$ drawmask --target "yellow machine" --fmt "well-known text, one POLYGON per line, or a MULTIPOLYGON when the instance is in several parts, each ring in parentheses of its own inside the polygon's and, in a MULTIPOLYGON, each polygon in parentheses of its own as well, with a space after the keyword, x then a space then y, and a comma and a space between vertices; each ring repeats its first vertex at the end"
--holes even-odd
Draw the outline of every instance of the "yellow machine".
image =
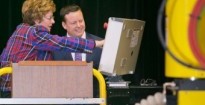
POLYGON ((166 27, 165 31, 166 33, 166 45, 167 49, 165 57, 165 73, 166 77, 170 77, 176 79, 177 88, 177 95, 176 93, 177 101, 177 105, 205 105, 205 98, 204 100, 205 94, 205 0, 167 0, 166 4, 163 5, 166 7, 166 23, 165 21, 166 27))

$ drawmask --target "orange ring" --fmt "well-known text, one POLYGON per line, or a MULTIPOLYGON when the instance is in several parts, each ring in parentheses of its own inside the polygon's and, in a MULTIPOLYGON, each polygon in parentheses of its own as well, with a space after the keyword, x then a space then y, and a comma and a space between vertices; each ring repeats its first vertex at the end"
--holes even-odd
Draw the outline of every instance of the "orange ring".
POLYGON ((189 26, 189 43, 191 48, 194 55, 201 65, 203 67, 205 67, 205 56, 203 56, 203 54, 200 48, 199 47, 197 40, 197 22, 199 18, 199 16, 202 10, 203 10, 203 6, 205 6, 205 0, 199 0, 195 3, 197 4, 195 5, 190 19, 189 26))

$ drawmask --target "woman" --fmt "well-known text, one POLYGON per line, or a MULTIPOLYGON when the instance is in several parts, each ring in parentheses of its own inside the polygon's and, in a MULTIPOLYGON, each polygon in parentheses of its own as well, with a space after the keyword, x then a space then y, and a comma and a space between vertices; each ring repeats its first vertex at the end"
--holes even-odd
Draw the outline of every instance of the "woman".
MULTIPOLYGON (((23 4, 22 9, 23 23, 17 26, 16 30, 14 32, 8 41, 6 46, 1 55, 1 67, 11 66, 10 65, 10 63, 18 63, 19 61, 30 60, 52 60, 51 51, 55 51, 60 50, 70 52, 79 52, 92 53, 93 48, 96 47, 100 47, 104 44, 104 40, 100 41, 88 40, 79 38, 65 37, 60 37, 57 35, 51 35, 50 32, 52 26, 55 22, 54 20, 53 13, 55 12, 56 8, 54 3, 53 0, 26 0, 23 4)), ((9 74, 2 76, 1 87, 1 97, 12 97, 10 96, 11 86, 11 79, 9 74)))

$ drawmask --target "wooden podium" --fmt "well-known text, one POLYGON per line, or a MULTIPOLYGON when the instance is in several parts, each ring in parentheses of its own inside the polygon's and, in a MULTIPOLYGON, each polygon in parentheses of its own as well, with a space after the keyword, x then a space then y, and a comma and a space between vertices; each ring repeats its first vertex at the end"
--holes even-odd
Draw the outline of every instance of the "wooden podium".
POLYGON ((92 98, 93 96, 93 73, 92 75, 93 64, 79 61, 24 61, 17 63, 13 63, 12 66, 13 71, 12 74, 12 98, 92 98))

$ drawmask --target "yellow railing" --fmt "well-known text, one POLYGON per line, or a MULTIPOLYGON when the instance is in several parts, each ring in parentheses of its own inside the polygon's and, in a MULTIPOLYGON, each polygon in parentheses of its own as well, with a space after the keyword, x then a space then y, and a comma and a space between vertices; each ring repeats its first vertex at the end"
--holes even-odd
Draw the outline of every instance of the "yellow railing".
POLYGON ((11 73, 12 73, 12 67, 3 67, 5 68, 1 68, 0 71, 0 76, 4 74, 11 73))
POLYGON ((100 91, 100 98, 101 98, 105 99, 105 100, 104 104, 99 104, 102 105, 106 105, 106 86, 105 80, 101 73, 97 70, 95 69, 93 69, 93 74, 97 79, 99 83, 100 91))

